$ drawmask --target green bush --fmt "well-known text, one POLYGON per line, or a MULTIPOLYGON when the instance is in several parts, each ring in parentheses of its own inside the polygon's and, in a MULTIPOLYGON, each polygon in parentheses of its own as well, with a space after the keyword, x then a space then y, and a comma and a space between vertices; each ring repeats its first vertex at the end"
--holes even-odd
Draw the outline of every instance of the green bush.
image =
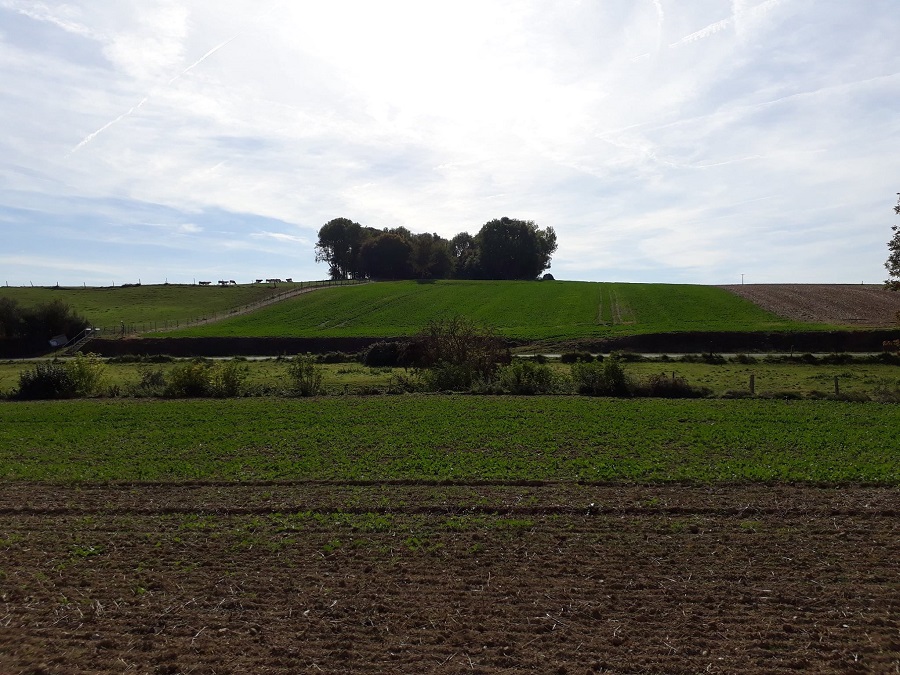
POLYGON ((210 392, 212 396, 221 398, 242 396, 246 391, 246 382, 248 375, 248 367, 239 361, 234 361, 221 362, 214 365, 211 370, 210 385, 210 392))
POLYGON ((400 342, 390 341, 381 341, 372 344, 361 353, 361 362, 365 365, 372 367, 392 367, 403 365, 401 362, 404 355, 404 347, 400 342))
POLYGON ((159 397, 164 395, 166 390, 166 380, 164 372, 159 368, 152 369, 147 368, 140 371, 138 384, 131 387, 130 390, 131 395, 142 397, 159 397))
POLYGON ((288 362, 289 392, 293 395, 307 397, 324 393, 323 381, 324 377, 321 368, 317 365, 314 357, 310 355, 298 355, 288 362))
POLYGON ((650 376, 636 388, 635 393, 640 396, 667 398, 702 398, 712 395, 710 388, 692 386, 683 378, 675 376, 671 377, 664 373, 650 376))
POLYGON ((14 395, 17 399, 28 400, 40 400, 70 398, 76 396, 76 387, 71 375, 64 364, 52 362, 43 362, 35 365, 34 369, 23 371, 19 376, 19 386, 14 395))
POLYGON ((576 392, 583 395, 598 396, 631 396, 633 385, 618 357, 612 356, 601 362, 583 363, 574 363, 571 368, 571 374, 576 392))
POLYGON ((511 364, 500 369, 498 378, 500 388, 503 392, 520 395, 550 394, 559 390, 558 378, 550 366, 520 359, 516 359, 511 364))
POLYGON ((69 374, 75 389, 75 396, 90 396, 96 393, 102 386, 106 367, 102 359, 97 354, 91 353, 86 354, 78 353, 74 358, 66 363, 65 367, 69 374))
POLYGON ((570 364, 580 362, 591 362, 595 360, 595 358, 590 352, 567 352, 560 355, 560 362, 564 364, 570 364))
POLYGON ((202 360, 193 360, 193 361, 177 365, 170 371, 167 383, 164 392, 165 396, 173 398, 189 398, 210 396, 212 389, 212 375, 210 365, 202 360))
POLYGON ((94 354, 78 354, 70 361, 63 363, 58 361, 39 363, 32 369, 24 371, 19 375, 19 386, 13 397, 25 400, 40 400, 70 398, 93 395, 99 392, 102 385, 105 366, 100 357, 94 354))

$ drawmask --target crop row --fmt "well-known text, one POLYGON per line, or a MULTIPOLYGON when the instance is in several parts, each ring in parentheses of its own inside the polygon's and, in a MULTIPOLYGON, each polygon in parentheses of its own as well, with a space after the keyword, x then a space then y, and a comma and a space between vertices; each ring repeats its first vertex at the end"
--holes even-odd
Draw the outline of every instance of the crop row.
POLYGON ((456 480, 719 481, 743 480, 900 482, 899 424, 895 406, 824 401, 702 400, 619 400, 575 397, 402 396, 166 401, 83 400, 39 403, 0 403, 0 478, 61 481, 130 480, 268 480, 295 479, 370 480, 456 480))

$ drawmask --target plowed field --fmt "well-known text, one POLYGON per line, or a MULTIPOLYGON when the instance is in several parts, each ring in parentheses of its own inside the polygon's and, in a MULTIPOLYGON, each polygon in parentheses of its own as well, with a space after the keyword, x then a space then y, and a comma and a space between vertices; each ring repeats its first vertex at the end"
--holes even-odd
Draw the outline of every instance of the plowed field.
POLYGON ((571 673, 898 672, 900 660, 900 492, 896 487, 767 485, 672 486, 588 485, 569 483, 239 483, 71 485, 0 483, 0 673, 63 673, 571 673))
POLYGON ((900 293, 885 290, 879 285, 801 284, 750 284, 746 285, 728 285, 722 287, 783 318, 804 322, 886 328, 897 327, 898 323, 896 316, 900 309, 900 293))

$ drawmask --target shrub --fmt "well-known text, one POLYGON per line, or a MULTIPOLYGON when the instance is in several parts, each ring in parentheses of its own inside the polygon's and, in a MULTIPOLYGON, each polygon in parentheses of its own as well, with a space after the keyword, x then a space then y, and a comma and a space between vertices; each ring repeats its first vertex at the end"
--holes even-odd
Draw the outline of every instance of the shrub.
POLYGON ((361 353, 361 362, 365 365, 372 367, 395 367, 401 365, 404 350, 402 344, 398 342, 384 341, 380 341, 372 344, 361 353))
POLYGON ((64 363, 58 361, 39 363, 31 370, 20 373, 18 390, 14 393, 14 397, 26 400, 39 400, 69 398, 94 395, 101 389, 105 367, 100 357, 94 354, 78 354, 71 361, 64 363))
POLYGON ((409 354, 415 354, 415 358, 410 358, 410 363, 425 369, 419 373, 423 384, 429 390, 467 391, 475 387, 482 388, 493 382, 499 365, 510 363, 511 357, 503 340, 490 329, 463 317, 456 316, 431 321, 409 346, 409 354))
POLYGON ((636 393, 641 396, 668 398, 703 398, 711 395, 712 391, 705 387, 696 387, 689 384, 686 379, 675 376, 670 377, 664 373, 650 376, 637 388, 636 393))
POLYGON ((851 354, 843 353, 833 353, 822 356, 820 360, 821 363, 829 365, 845 365, 853 362, 853 357, 851 354))
POLYGON ((205 397, 211 395, 212 385, 212 375, 210 365, 202 360, 193 360, 193 361, 177 365, 171 370, 164 392, 165 396, 175 398, 205 397))
POLYGON ((237 397, 243 395, 246 391, 246 382, 248 375, 248 367, 235 360, 219 363, 212 367, 210 381, 210 395, 217 397, 237 397))
POLYGON ((158 368, 154 369, 147 368, 140 371, 139 380, 137 385, 132 386, 131 391, 132 395, 137 396, 156 397, 165 395, 166 385, 166 379, 162 369, 158 368))
POLYGON ((732 360, 735 363, 748 365, 751 364, 755 364, 759 361, 755 357, 745 354, 736 354, 732 360))
POLYGON ((68 371, 75 389, 75 396, 89 396, 97 392, 102 385, 106 367, 102 359, 97 354, 91 353, 86 354, 78 353, 74 358, 65 364, 66 371, 68 371))
POLYGON ((594 361, 594 356, 588 352, 567 352, 560 355, 560 363, 569 364, 580 362, 588 363, 594 361))
POLYGON ((62 363, 49 362, 37 363, 33 369, 24 371, 19 375, 19 385, 14 397, 24 400, 38 400, 68 398, 76 396, 76 386, 68 369, 62 363))
POLYGON ((313 396, 324 393, 323 381, 324 377, 321 368, 316 364, 315 357, 308 355, 298 355, 288 362, 289 390, 291 394, 304 397, 313 396))
POLYGON ((583 363, 576 363, 572 365, 571 373, 573 382, 576 390, 579 394, 595 396, 631 396, 632 384, 617 356, 612 356, 601 362, 583 363))
POLYGON ((900 379, 892 381, 889 377, 878 380, 873 390, 872 395, 874 400, 884 403, 900 403, 900 379))
POLYGON ((544 364, 537 364, 533 362, 517 359, 512 363, 500 369, 498 378, 500 389, 507 393, 523 395, 548 394, 558 390, 558 379, 552 368, 544 364))

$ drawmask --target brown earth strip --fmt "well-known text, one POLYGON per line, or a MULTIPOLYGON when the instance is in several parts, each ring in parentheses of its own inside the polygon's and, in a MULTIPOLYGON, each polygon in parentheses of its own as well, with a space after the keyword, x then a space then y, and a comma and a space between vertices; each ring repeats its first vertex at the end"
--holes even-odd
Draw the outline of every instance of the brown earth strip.
POLYGON ((802 284, 748 284, 744 285, 727 285, 722 287, 744 298, 781 317, 798 321, 850 326, 887 328, 898 327, 897 314, 900 310, 900 293, 886 290, 880 285, 802 284))
POLYGON ((0 486, 0 672, 59 673, 323 673, 515 673, 681 673, 896 672, 900 664, 900 522, 896 517, 900 496, 897 487, 770 485, 685 486, 542 484, 367 485, 318 483, 147 485, 55 485, 7 483, 0 486), (484 507, 471 515, 440 512, 467 503, 484 507), (252 515, 237 510, 252 507, 268 508, 252 515))

